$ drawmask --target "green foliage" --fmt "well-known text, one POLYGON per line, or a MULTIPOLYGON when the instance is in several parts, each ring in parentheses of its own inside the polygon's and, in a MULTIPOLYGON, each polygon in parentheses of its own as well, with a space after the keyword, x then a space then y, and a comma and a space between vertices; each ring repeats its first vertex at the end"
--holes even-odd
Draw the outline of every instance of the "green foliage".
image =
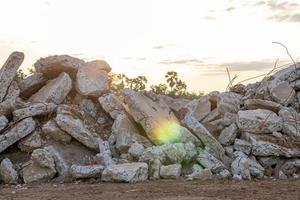
POLYGON ((174 71, 169 71, 165 76, 167 84, 168 85, 164 84, 152 85, 151 87, 151 91, 157 94, 161 94, 177 98, 177 97, 190 99, 197 98, 198 98, 204 95, 204 93, 200 91, 198 92, 188 92, 186 83, 178 77, 178 73, 174 71))
POLYGON ((16 75, 15 78, 16 81, 19 81, 24 79, 30 75, 34 73, 35 73, 35 68, 32 67, 28 69, 28 73, 26 73, 21 69, 18 70, 16 75))
MULTIPOLYGON (((157 85, 152 85, 150 86, 150 90, 156 94, 160 94, 169 96, 177 98, 184 98, 191 99, 198 98, 204 95, 204 93, 200 91, 198 92, 188 92, 186 83, 178 77, 178 73, 174 71, 170 71, 165 75, 166 81, 167 84, 163 83, 161 83, 157 85)), ((130 78, 128 77, 124 74, 116 74, 111 72, 109 75, 109 80, 111 89, 115 91, 118 94, 120 94, 120 91, 125 88, 129 88, 134 90, 137 91, 141 91, 146 89, 147 79, 145 76, 138 76, 134 78, 130 78)))
POLYGON ((154 85, 150 86, 152 92, 154 92, 156 94, 161 94, 166 95, 167 93, 168 86, 165 84, 157 84, 159 85, 154 85))
POLYGON ((127 76, 126 82, 126 86, 133 90, 138 91, 145 90, 146 86, 146 84, 148 81, 146 77, 144 76, 139 76, 135 78, 128 78, 127 76))
POLYGON ((112 89, 117 92, 125 88, 129 88, 134 90, 137 91, 145 90, 147 81, 147 78, 144 76, 139 76, 135 78, 130 78, 128 77, 124 74, 119 74, 111 73, 109 74, 109 78, 111 89, 112 89))

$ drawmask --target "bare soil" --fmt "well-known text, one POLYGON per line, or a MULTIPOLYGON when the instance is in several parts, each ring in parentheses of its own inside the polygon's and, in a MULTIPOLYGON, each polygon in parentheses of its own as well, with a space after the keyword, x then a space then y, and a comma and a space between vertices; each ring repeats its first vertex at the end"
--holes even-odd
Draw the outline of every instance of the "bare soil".
POLYGON ((24 185, 22 187, 12 186, 1 186, 0 195, 0 200, 36 200, 40 199, 47 200, 56 200, 60 199, 67 200, 84 200, 91 199, 96 200, 103 199, 107 200, 124 199, 138 199, 142 200, 146 199, 175 200, 227 200, 248 199, 254 200, 261 199, 266 200, 270 199, 275 200, 289 200, 300 199, 300 179, 296 180, 287 180, 283 181, 273 180, 245 181, 240 182, 230 181, 190 181, 178 180, 174 181, 166 180, 152 181, 134 184, 116 183, 96 183, 86 182, 62 184, 56 184, 50 183, 46 184, 24 185))

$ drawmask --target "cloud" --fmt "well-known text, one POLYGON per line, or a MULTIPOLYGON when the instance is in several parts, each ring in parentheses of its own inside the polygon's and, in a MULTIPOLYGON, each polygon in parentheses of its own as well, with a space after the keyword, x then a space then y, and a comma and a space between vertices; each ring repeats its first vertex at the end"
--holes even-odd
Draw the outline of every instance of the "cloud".
POLYGON ((296 14, 278 15, 274 15, 269 17, 268 19, 280 22, 286 21, 291 22, 300 22, 300 13, 296 13, 296 14))
POLYGON ((197 66, 202 66, 204 63, 204 61, 197 59, 178 59, 176 60, 168 60, 160 61, 159 64, 168 65, 182 65, 197 66))
POLYGON ((213 16, 204 16, 203 19, 206 20, 215 20, 217 18, 213 16))
POLYGON ((260 60, 262 61, 257 61, 239 62, 233 62, 223 63, 219 65, 222 68, 228 67, 230 70, 237 71, 251 71, 260 70, 269 69, 273 67, 274 65, 274 61, 264 60, 260 60))
POLYGON ((161 45, 156 45, 158 46, 154 46, 153 49, 161 49, 165 47, 161 45))
POLYGON ((295 2, 285 1, 281 1, 267 0, 265 1, 260 1, 254 4, 254 6, 264 6, 268 8, 272 13, 268 18, 270 20, 278 22, 300 22, 300 13, 296 11, 299 11, 299 4, 295 2))
POLYGON ((227 13, 228 12, 231 12, 235 10, 237 8, 233 7, 230 7, 226 8, 227 13))

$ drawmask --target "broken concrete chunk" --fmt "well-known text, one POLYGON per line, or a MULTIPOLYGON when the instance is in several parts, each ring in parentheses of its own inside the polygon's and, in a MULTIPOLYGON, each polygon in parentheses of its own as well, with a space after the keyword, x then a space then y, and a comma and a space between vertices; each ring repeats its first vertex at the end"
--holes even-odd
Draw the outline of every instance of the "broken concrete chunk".
POLYGON ((1 103, 4 99, 7 93, 7 91, 9 87, 14 79, 16 75, 18 70, 24 59, 24 54, 21 52, 13 52, 8 58, 0 70, 0 101, 1 103))
POLYGON ((34 102, 39 102, 44 103, 46 102, 58 104, 62 103, 72 88, 72 81, 68 74, 63 72, 56 78, 47 82, 47 84, 43 87, 36 93, 30 97, 29 101, 34 102))
POLYGON ((211 111, 211 104, 209 100, 209 96, 205 96, 198 99, 195 99, 186 104, 182 109, 187 109, 189 113, 187 113, 193 116, 199 121, 203 120, 211 111))
POLYGON ((42 127, 42 130, 45 135, 46 133, 46 136, 51 138, 56 141, 58 141, 62 143, 70 143, 70 142, 72 138, 70 135, 60 129, 54 120, 49 120, 49 121, 45 123, 42 127))
POLYGON ((271 85, 270 92, 272 97, 276 102, 281 104, 283 105, 287 105, 291 102, 295 95, 295 90, 290 86, 288 82, 285 81, 280 83, 275 85, 276 86, 271 85))
POLYGON ((233 113, 237 113, 240 109, 240 107, 242 103, 242 96, 236 93, 232 92, 223 92, 218 95, 217 107, 220 113, 224 114, 224 113, 228 112, 233 113))
POLYGON ((68 175, 69 173, 69 165, 66 161, 60 154, 53 146, 50 145, 44 148, 44 149, 49 152, 53 159, 54 159, 55 167, 56 170, 59 176, 64 177, 68 175))
POLYGON ((188 129, 192 131, 192 133, 196 135, 201 141, 205 146, 205 147, 209 152, 215 156, 215 157, 220 158, 224 155, 225 151, 221 144, 215 139, 205 127, 192 116, 190 115, 186 115, 182 121, 182 122, 188 129))
POLYGON ((56 77, 63 72, 64 72, 68 73, 71 77, 75 77, 79 67, 83 65, 84 65, 84 61, 67 55, 53 55, 55 56, 51 56, 44 58, 40 58, 34 65, 35 68, 38 73, 42 73, 45 77, 52 78, 56 77))
POLYGON ((122 103, 115 94, 111 93, 109 93, 99 97, 99 99, 98 100, 104 110, 108 113, 109 113, 112 118, 115 119, 121 114, 125 114, 126 112, 122 104, 122 103))
POLYGON ((173 164, 171 165, 161 166, 160 169, 160 176, 165 179, 178 179, 180 177, 181 173, 181 168, 182 168, 181 164, 173 164))
POLYGON ((19 141, 18 143, 18 147, 21 151, 28 152, 32 152, 34 150, 43 146, 44 140, 42 138, 40 129, 38 128, 33 132, 19 141))
POLYGON ((0 132, 6 127, 9 121, 8 120, 5 116, 1 115, 3 116, 0 116, 0 132))
POLYGON ((121 114, 116 118, 112 127, 112 135, 114 135, 115 139, 115 146, 118 151, 122 154, 123 153, 127 153, 129 148, 133 143, 137 143, 142 144, 146 147, 149 147, 153 145, 148 140, 148 139, 141 135, 140 135, 139 131, 135 125, 130 119, 127 115, 121 114))
POLYGON ((14 168, 12 162, 7 158, 6 158, 2 160, 0 166, 0 179, 6 184, 16 184, 18 180, 18 176, 17 172, 14 168))
POLYGON ((239 139, 235 139, 234 144, 234 148, 236 151, 240 151, 246 154, 250 154, 252 146, 250 143, 244 140, 239 139))
POLYGON ((142 144, 137 143, 133 143, 129 149, 128 152, 133 158, 138 160, 139 158, 142 154, 144 152, 145 148, 142 144))
POLYGON ((19 81, 18 85, 20 89, 20 96, 24 98, 28 98, 38 91, 39 90, 45 85, 48 80, 42 73, 34 73, 26 78, 20 81, 19 81))
POLYGON ((201 180, 203 181, 212 179, 213 174, 212 173, 209 169, 203 169, 200 165, 196 164, 194 164, 192 168, 192 173, 188 175, 187 176, 187 180, 201 180))
POLYGON ((125 102, 127 104, 129 113, 134 119, 138 123, 142 126, 146 133, 148 137, 154 144, 158 145, 168 143, 184 142, 183 143, 191 141, 195 143, 199 143, 199 140, 190 132, 186 128, 182 127, 176 117, 171 113, 149 98, 142 94, 129 89, 125 89, 123 90, 125 102))
POLYGON ((300 156, 300 150, 297 144, 295 143, 291 143, 289 144, 284 141, 289 140, 288 138, 277 138, 271 135, 257 136, 252 134, 248 134, 249 140, 252 145, 252 154, 256 156, 283 156, 288 158, 300 156))
POLYGON ((97 137, 90 132, 90 131, 86 129, 83 123, 80 119, 77 119, 69 115, 59 114, 58 113, 55 119, 55 120, 57 124, 60 128, 61 129, 70 135, 78 141, 87 147, 91 149, 99 151, 98 150, 98 144, 97 137))
POLYGON ((238 117, 237 124, 241 131, 253 133, 271 133, 275 131, 280 131, 282 130, 283 122, 281 118, 277 116, 274 112, 267 110, 261 109, 257 109, 255 110, 248 110, 244 111, 242 110, 238 112, 238 117))
POLYGON ((276 113, 280 110, 281 106, 280 104, 272 101, 259 99, 247 99, 244 103, 245 108, 249 110, 262 109, 264 109, 272 111, 276 113))
POLYGON ((237 114, 228 112, 226 112, 225 114, 224 112, 223 122, 225 126, 229 126, 234 123, 236 123, 237 119, 237 114))
POLYGON ((210 169, 213 173, 218 173, 225 169, 226 169, 225 165, 219 160, 210 154, 205 150, 200 150, 198 155, 197 160, 200 164, 206 168, 210 169))
POLYGON ((16 81, 12 81, 9 87, 6 95, 3 101, 5 101, 10 100, 8 101, 16 102, 16 100, 17 100, 20 93, 20 91, 18 85, 16 81))
POLYGON ((92 60, 94 61, 86 62, 85 65, 91 68, 97 68, 107 72, 108 73, 112 70, 110 66, 106 61, 102 60, 92 60))
POLYGON ((238 131, 238 129, 236 125, 235 124, 231 124, 230 126, 225 128, 221 133, 218 140, 219 140, 219 142, 223 145, 229 145, 233 144, 234 141, 237 135, 238 131))
POLYGON ((94 165, 84 166, 72 165, 70 169, 70 172, 72 177, 77 179, 84 178, 100 178, 102 173, 104 169, 104 166, 100 165, 94 165))
POLYGON ((35 130, 36 124, 36 122, 31 118, 27 118, 19 122, 2 134, 0 136, 0 152, 2 152, 7 148, 16 142, 28 135, 35 130))
POLYGON ((183 143, 177 143, 173 144, 165 144, 158 147, 163 151, 166 156, 167 161, 166 162, 170 164, 173 164, 180 163, 185 160, 186 160, 186 152, 185 147, 183 143))
POLYGON ((23 179, 26 184, 34 182, 42 182, 51 180, 55 175, 56 173, 55 169, 42 167, 40 165, 34 162, 33 162, 31 163, 22 169, 23 179))
POLYGON ((231 171, 235 179, 238 179, 251 180, 251 176, 249 168, 249 163, 247 158, 242 157, 238 157, 232 162, 231 167, 231 171))
POLYGON ((14 121, 18 121, 28 117, 41 116, 43 116, 51 113, 55 111, 57 107, 57 105, 52 103, 34 103, 32 104, 27 106, 27 107, 15 110, 13 113, 14 121))
POLYGON ((107 182, 123 182, 134 183, 144 181, 148 179, 148 166, 146 163, 134 162, 132 163, 128 163, 113 165, 108 167, 103 171, 102 175, 101 180, 107 182))
POLYGON ((50 168, 55 170, 55 165, 54 158, 52 156, 50 152, 45 149, 37 149, 33 151, 31 155, 31 159, 37 163, 42 167, 50 168))
POLYGON ((300 118, 300 114, 296 112, 293 108, 292 108, 285 107, 280 110, 279 115, 283 120, 283 127, 282 132, 297 140, 299 140, 300 138, 300 126, 299 122, 300 118))
POLYGON ((76 78, 76 88, 79 93, 85 96, 98 97, 102 95, 104 93, 109 90, 108 76, 107 72, 102 70, 102 68, 91 65, 84 65, 79 67, 76 78))

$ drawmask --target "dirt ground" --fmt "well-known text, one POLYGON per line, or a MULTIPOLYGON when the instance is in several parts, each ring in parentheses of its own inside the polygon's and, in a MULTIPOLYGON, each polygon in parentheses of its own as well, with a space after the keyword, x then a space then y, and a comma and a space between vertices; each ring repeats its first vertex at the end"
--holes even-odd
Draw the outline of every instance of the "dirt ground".
POLYGON ((142 200, 147 199, 172 200, 227 200, 248 199, 254 200, 261 199, 266 200, 270 199, 275 200, 288 200, 300 199, 300 179, 296 180, 279 181, 269 180, 234 182, 235 181, 204 181, 206 182, 194 181, 189 182, 182 180, 171 181, 169 180, 151 181, 137 184, 113 183, 92 183, 88 182, 61 184, 47 184, 25 185, 21 187, 13 186, 1 186, 0 195, 0 200, 36 200, 40 199, 47 200, 56 200, 60 199, 67 200, 84 200, 91 199, 96 200, 103 199, 107 200, 124 199, 138 199, 142 200))

